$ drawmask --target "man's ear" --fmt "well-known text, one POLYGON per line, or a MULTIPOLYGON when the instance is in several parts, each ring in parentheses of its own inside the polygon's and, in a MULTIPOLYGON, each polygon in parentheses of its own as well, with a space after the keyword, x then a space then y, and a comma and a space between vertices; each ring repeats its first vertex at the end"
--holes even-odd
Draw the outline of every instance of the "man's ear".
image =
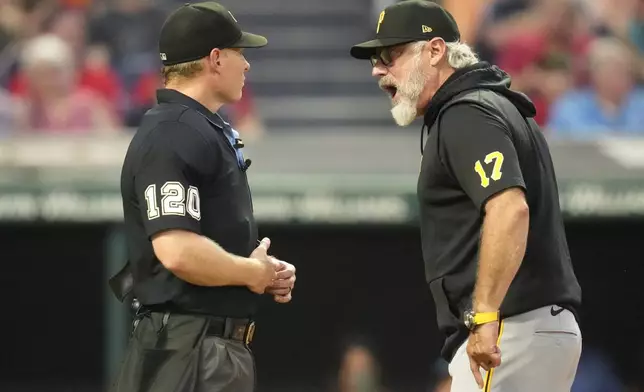
POLYGON ((217 71, 218 69, 221 65, 222 53, 220 49, 216 48, 215 48, 213 49, 212 49, 207 59, 210 68, 213 70, 217 71))
POLYGON ((446 44, 444 40, 440 38, 434 38, 426 44, 426 50, 430 50, 431 57, 430 62, 431 66, 436 67, 445 56, 446 56, 447 48, 446 44))

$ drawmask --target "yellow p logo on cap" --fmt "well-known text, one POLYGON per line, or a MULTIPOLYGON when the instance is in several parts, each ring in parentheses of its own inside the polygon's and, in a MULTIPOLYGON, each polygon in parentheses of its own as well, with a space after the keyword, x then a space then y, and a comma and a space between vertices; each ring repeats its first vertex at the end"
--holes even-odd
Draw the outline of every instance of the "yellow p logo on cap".
POLYGON ((384 10, 380 13, 377 28, 377 33, 379 32, 380 26, 384 19, 385 15, 385 11, 384 10))

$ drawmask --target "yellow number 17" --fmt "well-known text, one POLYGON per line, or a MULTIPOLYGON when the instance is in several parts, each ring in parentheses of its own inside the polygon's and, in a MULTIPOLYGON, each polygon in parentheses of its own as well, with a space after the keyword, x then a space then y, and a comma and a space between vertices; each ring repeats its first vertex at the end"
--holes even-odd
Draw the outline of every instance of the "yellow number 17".
MULTIPOLYGON (((486 155, 484 162, 486 164, 490 164, 493 160, 494 164, 492 171, 491 179, 495 181, 499 180, 502 176, 501 168, 503 163, 504 157, 502 153, 498 151, 496 151, 486 155)), ((477 160, 475 164, 474 169, 479 175, 481 179, 481 186, 484 188, 488 187, 490 183, 490 179, 488 178, 482 165, 480 160, 477 160)))

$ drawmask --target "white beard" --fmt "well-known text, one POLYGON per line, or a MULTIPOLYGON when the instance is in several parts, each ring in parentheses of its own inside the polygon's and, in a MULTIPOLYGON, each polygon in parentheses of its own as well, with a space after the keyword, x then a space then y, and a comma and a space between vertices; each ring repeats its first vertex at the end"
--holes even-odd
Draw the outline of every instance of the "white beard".
POLYGON ((426 83, 426 77, 420 69, 421 61, 421 57, 417 56, 415 65, 410 73, 406 82, 397 87, 396 102, 390 112, 398 126, 404 127, 408 126, 417 118, 418 114, 417 107, 418 101, 426 83))
POLYGON ((404 97, 391 109, 391 113, 395 121, 398 126, 405 127, 409 125, 414 121, 417 116, 416 102, 412 101, 405 97, 404 97))

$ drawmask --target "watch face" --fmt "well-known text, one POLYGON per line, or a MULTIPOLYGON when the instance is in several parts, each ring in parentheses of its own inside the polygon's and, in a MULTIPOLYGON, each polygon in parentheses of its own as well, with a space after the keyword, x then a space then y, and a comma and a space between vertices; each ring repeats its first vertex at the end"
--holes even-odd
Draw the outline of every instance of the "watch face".
POLYGON ((467 328, 471 330, 475 325, 474 324, 474 315, 470 312, 465 312, 464 317, 464 323, 467 328))

